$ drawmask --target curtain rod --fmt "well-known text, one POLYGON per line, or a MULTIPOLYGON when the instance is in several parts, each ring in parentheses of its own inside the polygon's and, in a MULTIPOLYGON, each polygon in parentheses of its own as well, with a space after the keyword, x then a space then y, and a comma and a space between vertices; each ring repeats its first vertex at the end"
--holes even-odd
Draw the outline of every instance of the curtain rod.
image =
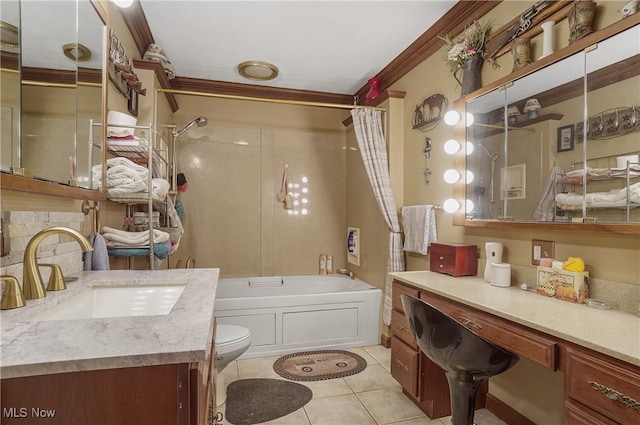
POLYGON ((375 107, 371 107, 360 105, 351 105, 331 103, 304 101, 273 99, 235 95, 230 95, 181 90, 158 88, 157 92, 176 94, 189 95, 237 100, 242 100, 294 105, 322 107, 341 109, 357 109, 368 108, 385 112, 385 108, 375 107))

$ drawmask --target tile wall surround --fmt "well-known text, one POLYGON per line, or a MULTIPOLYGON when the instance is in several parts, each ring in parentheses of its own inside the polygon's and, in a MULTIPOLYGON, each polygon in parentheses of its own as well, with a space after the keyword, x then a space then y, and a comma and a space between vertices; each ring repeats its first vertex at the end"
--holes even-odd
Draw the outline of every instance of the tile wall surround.
MULTIPOLYGON (((640 288, 636 285, 603 279, 590 276, 589 281, 589 297, 603 301, 612 304, 614 308, 624 312, 636 315, 640 314, 639 308, 640 300, 640 288)), ((512 264, 512 286, 518 286, 523 283, 535 285, 537 278, 537 266, 518 265, 512 264)), ((486 261, 483 259, 478 259, 478 275, 483 273, 486 261)))
MULTIPOLYGON (((45 211, 7 211, 2 213, 3 221, 3 239, 5 256, 1 257, 0 268, 0 274, 14 276, 22 285, 22 269, 24 253, 27 244, 32 237, 40 231, 48 227, 61 226, 70 228, 82 232, 85 217, 82 213, 45 211)), ((53 235, 46 238, 39 244, 37 255, 39 262, 60 264, 64 275, 70 275, 83 271, 82 251, 77 242, 71 237, 64 235, 53 235)), ((40 269, 44 280, 48 280, 50 269, 45 267, 40 269)))

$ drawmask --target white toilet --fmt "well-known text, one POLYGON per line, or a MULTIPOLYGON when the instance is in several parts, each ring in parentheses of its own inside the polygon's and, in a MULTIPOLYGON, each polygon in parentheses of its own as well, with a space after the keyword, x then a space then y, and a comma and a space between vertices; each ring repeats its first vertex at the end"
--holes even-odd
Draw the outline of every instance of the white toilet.
POLYGON ((216 379, 216 405, 220 405, 224 403, 226 399, 226 386, 224 382, 223 371, 228 364, 243 354, 249 347, 251 343, 251 335, 249 329, 241 326, 233 325, 226 325, 218 324, 216 330, 216 335, 215 339, 217 362, 216 370, 217 374, 216 379))

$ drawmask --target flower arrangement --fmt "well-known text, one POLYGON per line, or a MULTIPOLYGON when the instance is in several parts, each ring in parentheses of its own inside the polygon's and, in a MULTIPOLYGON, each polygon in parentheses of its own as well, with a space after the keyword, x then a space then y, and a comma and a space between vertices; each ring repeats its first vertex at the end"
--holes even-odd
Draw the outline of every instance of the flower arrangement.
POLYGON ((466 27, 464 32, 456 38, 446 35, 440 38, 445 41, 444 47, 447 51, 447 56, 445 61, 453 73, 463 68, 464 64, 473 58, 478 56, 483 59, 487 59, 486 42, 487 37, 491 30, 491 23, 482 24, 476 19, 472 24, 466 27))

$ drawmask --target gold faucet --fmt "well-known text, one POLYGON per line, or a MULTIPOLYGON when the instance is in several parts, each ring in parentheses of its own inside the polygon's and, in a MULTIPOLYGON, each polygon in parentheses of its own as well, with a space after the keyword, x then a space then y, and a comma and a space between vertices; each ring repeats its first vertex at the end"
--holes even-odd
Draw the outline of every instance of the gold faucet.
POLYGON ((4 310, 7 309, 11 309, 25 306, 25 300, 21 290, 17 279, 13 276, 0 276, 0 281, 6 281, 5 286, 0 303, 0 309, 4 310))
POLYGON ((56 234, 63 234, 73 237, 79 244, 83 251, 91 251, 93 248, 88 240, 76 230, 65 227, 52 227, 43 230, 34 235, 27 244, 24 255, 23 264, 23 289, 25 300, 43 298, 46 296, 43 279, 38 268, 37 259, 37 247, 42 240, 49 236, 56 234))

